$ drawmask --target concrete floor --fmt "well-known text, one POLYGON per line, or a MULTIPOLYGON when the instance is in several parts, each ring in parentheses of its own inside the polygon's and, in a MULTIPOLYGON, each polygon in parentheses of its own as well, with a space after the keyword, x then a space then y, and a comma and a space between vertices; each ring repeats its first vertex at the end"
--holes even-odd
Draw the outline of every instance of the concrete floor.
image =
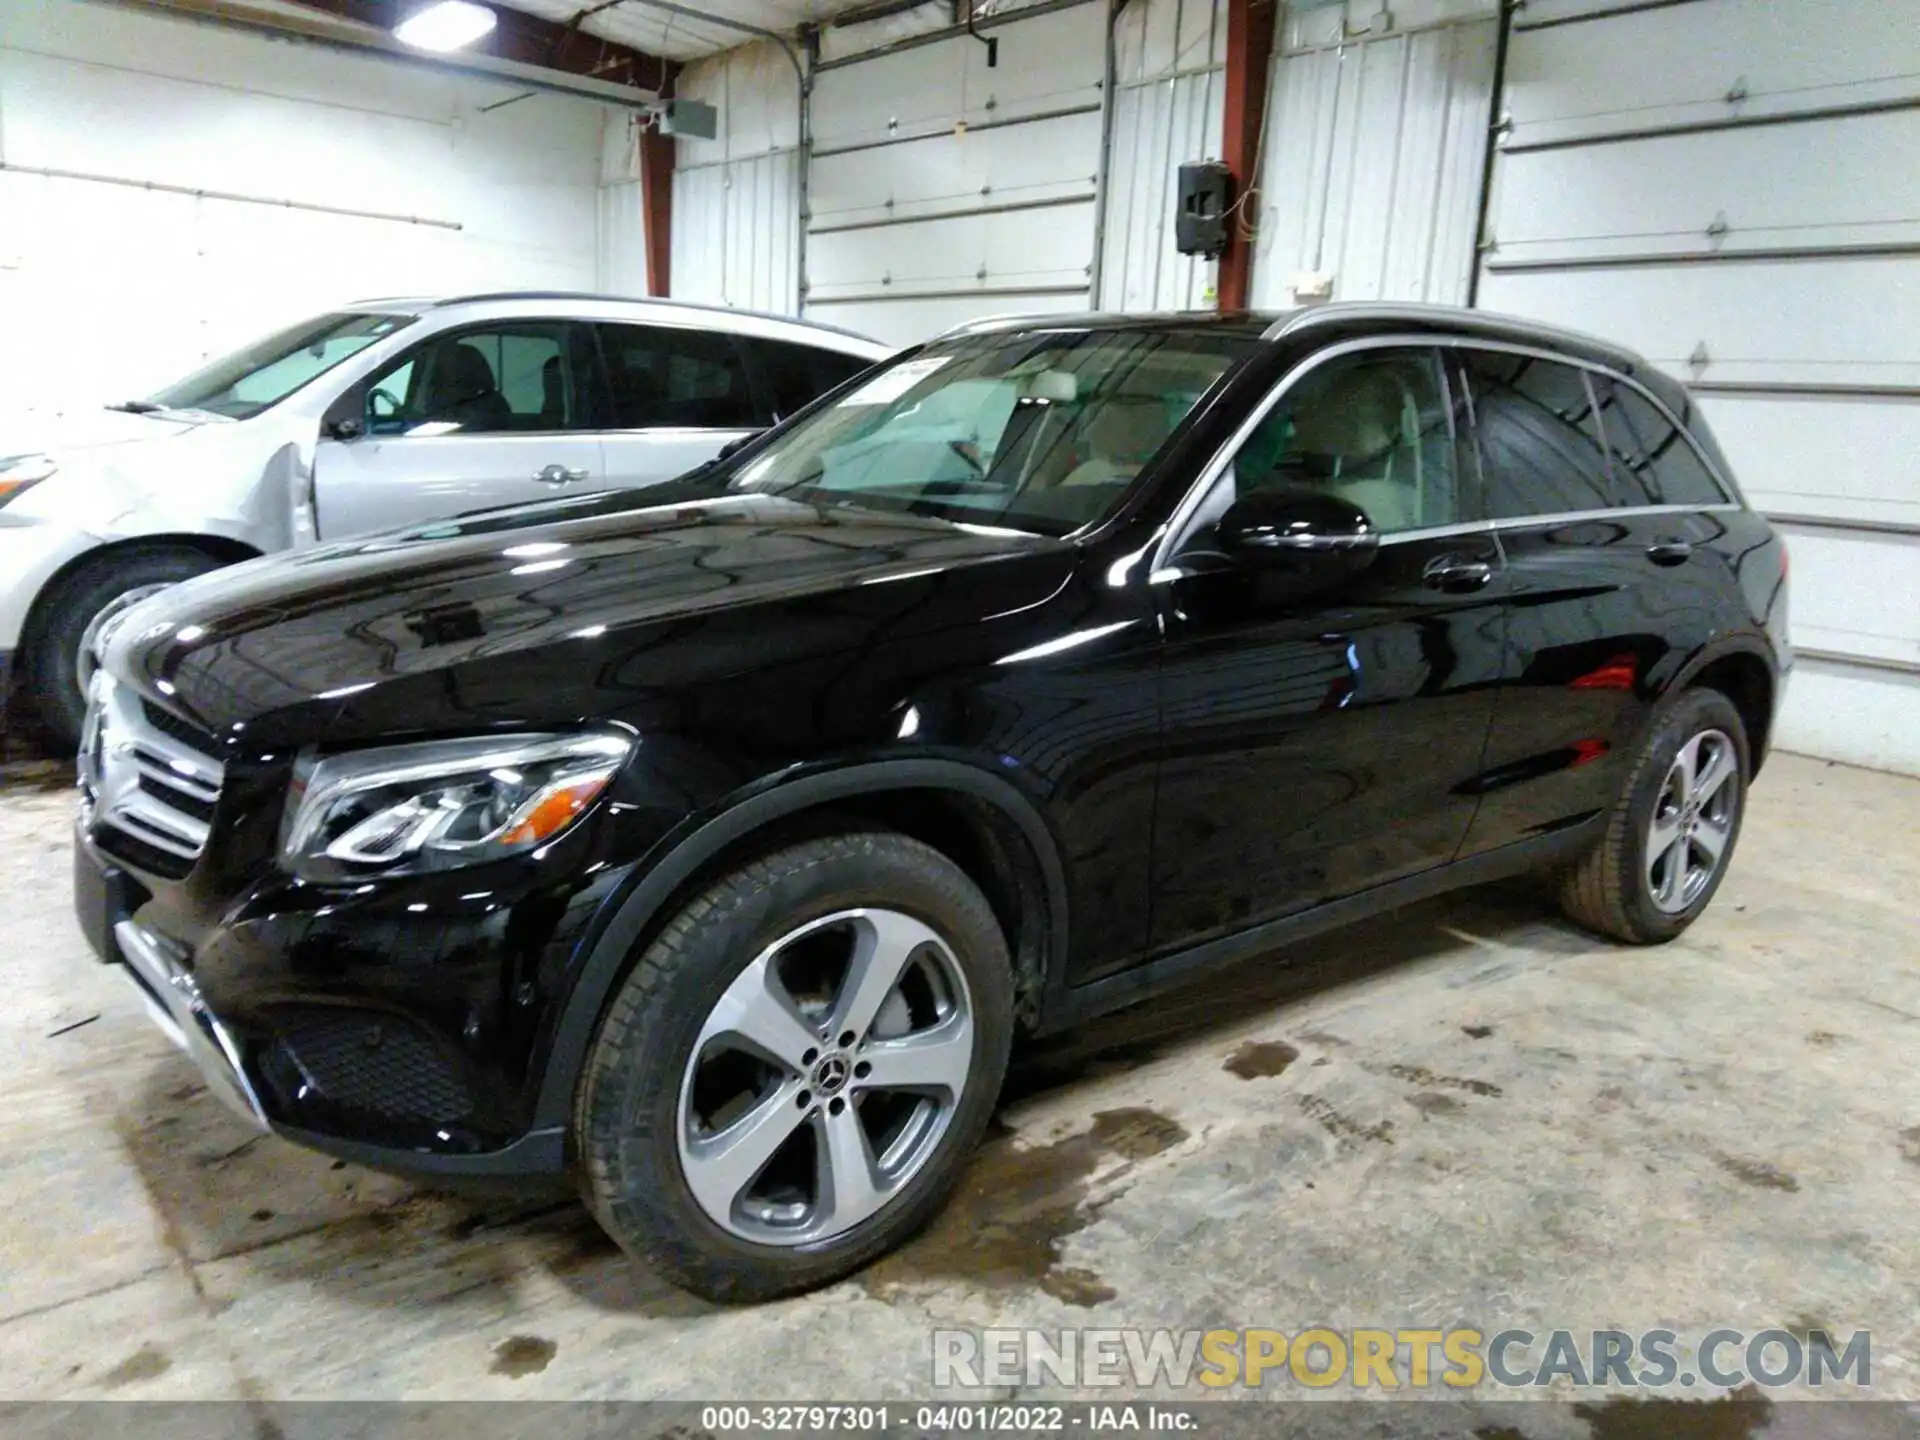
POLYGON ((1911 1203, 1920 1165, 1920 783, 1781 755, 1760 781, 1734 868, 1710 914, 1680 943, 1657 950, 1614 949, 1563 922, 1535 884, 1506 885, 1420 906, 1224 977, 1029 1059, 956 1204, 911 1248, 821 1295, 755 1309, 718 1310, 672 1289, 614 1250, 576 1206, 457 1200, 260 1138, 227 1119, 117 978, 91 960, 68 913, 70 792, 19 768, 0 781, 0 954, 9 1002, 0 1012, 0 1398, 925 1397, 934 1325, 1384 1327, 1871 1329, 1875 1397, 1920 1399, 1920 1207, 1911 1203))

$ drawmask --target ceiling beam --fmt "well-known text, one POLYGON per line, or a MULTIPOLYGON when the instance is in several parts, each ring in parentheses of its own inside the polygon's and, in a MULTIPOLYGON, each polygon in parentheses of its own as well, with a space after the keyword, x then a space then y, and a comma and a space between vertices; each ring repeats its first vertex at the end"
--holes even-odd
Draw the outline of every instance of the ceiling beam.
MULTIPOLYGON (((373 55, 421 69, 516 85, 529 90, 563 94, 643 112, 653 111, 664 92, 646 81, 664 77, 668 95, 678 63, 644 55, 625 71, 616 70, 603 80, 583 69, 566 71, 544 63, 526 63, 471 49, 437 54, 404 45, 389 32, 315 6, 299 6, 292 0, 269 7, 243 0, 88 0, 138 12, 161 12, 190 22, 270 36, 339 51, 373 55), (623 78, 630 71, 637 80, 623 78)), ((623 48, 608 42, 609 53, 623 48)))
MULTIPOLYGON (((668 92, 678 67, 675 62, 583 31, 579 22, 592 9, 612 8, 605 4, 584 6, 569 23, 550 20, 498 4, 489 4, 496 17, 496 29, 464 52, 643 89, 656 95, 668 92)), ((423 7, 423 0, 294 0, 299 6, 355 21, 389 33, 408 14, 423 7)))

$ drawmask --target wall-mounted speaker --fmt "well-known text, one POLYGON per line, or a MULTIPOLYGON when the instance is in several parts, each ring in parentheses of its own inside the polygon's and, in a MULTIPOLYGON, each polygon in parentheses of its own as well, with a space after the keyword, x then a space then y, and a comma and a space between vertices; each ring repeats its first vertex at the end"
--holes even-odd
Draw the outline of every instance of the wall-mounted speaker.
POLYGON ((1175 237, 1179 253, 1215 258, 1225 250, 1229 235, 1229 209, 1232 203, 1233 177, 1227 166, 1217 161, 1183 163, 1178 169, 1175 237))

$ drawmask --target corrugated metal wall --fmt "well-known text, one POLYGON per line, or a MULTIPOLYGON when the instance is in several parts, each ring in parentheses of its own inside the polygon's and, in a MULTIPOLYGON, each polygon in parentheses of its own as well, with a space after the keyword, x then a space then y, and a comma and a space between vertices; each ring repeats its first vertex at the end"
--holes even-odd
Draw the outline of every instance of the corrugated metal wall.
MULTIPOLYGON (((1464 303, 1468 292, 1497 40, 1497 20, 1439 10, 1425 28, 1337 39, 1352 22, 1345 7, 1309 12, 1284 27, 1271 78, 1255 217, 1254 305, 1279 308, 1295 303, 1295 279, 1312 273, 1330 277, 1331 298, 1464 303)), ((1413 21, 1410 7, 1395 7, 1395 19, 1413 21)))
POLYGON ((645 253, 644 216, 639 182, 633 180, 602 181, 598 199, 598 254, 595 285, 604 293, 645 297, 648 293, 645 253))
POLYGON ((672 288, 675 298, 782 314, 798 314, 799 156, 795 150, 676 172, 673 215, 672 288))
POLYGON ((1115 34, 1115 87, 1109 151, 1109 180, 1104 205, 1098 305, 1111 310, 1197 309, 1212 304, 1217 263, 1176 253, 1173 238, 1176 172, 1180 163, 1218 158, 1221 152, 1225 34, 1225 7, 1208 0, 1131 0, 1117 22, 1115 34))
POLYGON ((1084 309, 1088 303, 1093 257, 1105 55, 1104 6, 1080 3, 996 16, 979 29, 998 40, 998 65, 989 68, 984 44, 963 32, 909 39, 876 54, 824 62, 813 83, 805 313, 886 339, 913 341, 964 318, 997 312, 1084 309))
POLYGON ((799 252, 802 203, 797 76, 785 56, 772 44, 758 42, 688 66, 681 76, 678 94, 714 105, 719 111, 719 134, 712 140, 680 140, 677 153, 673 197, 671 290, 674 298, 786 314, 799 312, 799 252))
POLYGON ((1692 384, 1752 503, 1776 517, 1793 550, 1792 630, 1800 654, 1777 739, 1786 748, 1920 774, 1920 159, 1920 19, 1912 4, 1862 4, 1855 0, 1708 0, 1595 16, 1596 0, 1534 0, 1516 19, 1508 60, 1510 128, 1496 162, 1480 303, 1613 336, 1692 384))

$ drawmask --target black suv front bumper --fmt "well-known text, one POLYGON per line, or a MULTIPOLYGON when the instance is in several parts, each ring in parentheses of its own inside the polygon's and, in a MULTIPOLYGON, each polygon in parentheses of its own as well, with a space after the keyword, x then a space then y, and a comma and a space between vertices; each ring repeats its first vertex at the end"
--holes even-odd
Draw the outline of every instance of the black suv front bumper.
MULTIPOLYGON (((561 1127, 530 1128, 508 1135, 497 1122, 479 1131, 464 1122, 484 1081, 475 1078, 456 1044, 392 999, 341 985, 271 984, 266 1000, 251 996, 243 1009, 224 1010, 201 962, 218 971, 221 947, 247 938, 231 929, 206 936, 201 954, 149 922, 146 884, 96 849, 82 822, 74 834, 74 898, 78 924, 101 961, 118 966, 146 1003, 157 1026, 195 1063, 211 1092, 247 1124, 328 1154, 403 1173, 440 1178, 553 1178, 565 1172, 565 1134, 561 1127)), ((250 944, 253 960, 268 958, 250 944)))

